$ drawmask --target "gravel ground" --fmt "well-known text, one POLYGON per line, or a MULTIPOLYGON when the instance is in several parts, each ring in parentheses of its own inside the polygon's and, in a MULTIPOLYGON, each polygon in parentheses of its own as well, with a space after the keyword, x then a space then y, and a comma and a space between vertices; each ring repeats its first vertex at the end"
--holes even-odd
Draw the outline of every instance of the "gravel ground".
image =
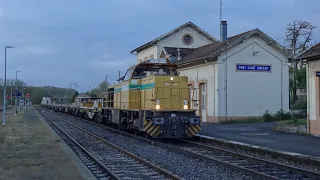
MULTIPOLYGON (((219 148, 224 149, 242 154, 251 156, 267 160, 271 161, 288 165, 301 168, 306 169, 313 171, 320 172, 320 167, 312 165, 304 164, 297 162, 291 160, 291 161, 284 158, 274 158, 267 154, 262 154, 258 152, 256 152, 240 149, 233 148, 214 143, 215 142, 199 142, 202 144, 211 146, 219 148)), ((196 142, 200 143, 197 141, 196 141, 196 142)))
POLYGON ((161 179, 164 177, 153 170, 151 170, 147 167, 131 158, 123 154, 92 136, 87 134, 80 130, 64 122, 60 124, 64 126, 57 125, 60 127, 68 134, 73 138, 100 161, 106 163, 108 167, 112 166, 112 168, 118 170, 116 171, 121 171, 119 176, 121 178, 128 177, 133 178, 137 178, 150 179, 150 173, 152 173, 154 179, 157 174, 157 179, 161 179))
MULTIPOLYGON (((90 132, 102 137, 108 141, 117 145, 139 156, 149 160, 149 161, 162 167, 186 179, 208 179, 212 180, 215 179, 224 180, 224 179, 228 180, 232 179, 236 180, 251 179, 258 179, 253 177, 231 169, 227 169, 217 165, 196 159, 183 155, 175 153, 170 150, 153 145, 149 143, 119 134, 112 132, 106 130, 100 127, 88 124, 78 119, 67 116, 64 116, 59 114, 59 116, 69 121, 90 132)), ((46 115, 55 119, 53 113, 47 112, 46 115)))

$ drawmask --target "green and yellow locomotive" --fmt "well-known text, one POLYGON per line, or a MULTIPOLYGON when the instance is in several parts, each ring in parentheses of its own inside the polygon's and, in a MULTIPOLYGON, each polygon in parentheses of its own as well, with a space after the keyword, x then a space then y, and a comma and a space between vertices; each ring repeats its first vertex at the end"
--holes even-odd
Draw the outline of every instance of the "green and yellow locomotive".
POLYGON ((136 132, 141 132, 154 138, 189 138, 194 136, 201 129, 200 122, 200 117, 196 115, 195 110, 189 108, 193 100, 189 96, 188 77, 184 76, 179 76, 177 70, 177 65, 168 63, 166 59, 154 59, 142 62, 129 68, 124 76, 120 78, 118 83, 108 87, 107 92, 102 93, 100 98, 92 98, 79 102, 76 101, 73 105, 45 104, 45 106, 61 112, 68 113, 77 116, 100 123, 112 125, 118 128, 136 132))
POLYGON ((142 131, 151 136, 157 138, 176 138, 193 137, 200 129, 200 117, 195 115, 195 110, 189 109, 191 100, 189 96, 188 77, 178 75, 176 64, 168 64, 165 59, 155 59, 146 61, 133 66, 129 68, 124 76, 119 79, 120 83, 109 86, 107 92, 103 93, 104 100, 101 110, 102 121, 109 123, 115 124, 121 128, 142 131))

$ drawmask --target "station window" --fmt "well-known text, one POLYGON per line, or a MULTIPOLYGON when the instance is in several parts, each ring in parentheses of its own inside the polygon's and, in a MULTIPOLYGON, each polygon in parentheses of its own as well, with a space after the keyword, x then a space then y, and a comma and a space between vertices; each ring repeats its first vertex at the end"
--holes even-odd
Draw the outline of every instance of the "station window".
POLYGON ((150 59, 154 59, 154 55, 150 55, 149 58, 150 59))
POLYGON ((148 60, 148 57, 145 57, 144 59, 145 61, 148 60))

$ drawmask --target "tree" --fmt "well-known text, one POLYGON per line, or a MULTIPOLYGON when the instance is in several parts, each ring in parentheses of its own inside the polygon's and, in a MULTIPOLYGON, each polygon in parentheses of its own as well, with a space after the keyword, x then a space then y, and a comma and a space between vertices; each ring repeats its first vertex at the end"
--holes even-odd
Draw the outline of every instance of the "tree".
POLYGON ((74 102, 76 97, 79 95, 79 92, 77 91, 76 90, 72 98, 72 102, 74 102))
POLYGON ((292 99, 294 103, 297 98, 297 94, 296 96, 297 88, 297 64, 295 61, 296 56, 306 50, 312 45, 311 41, 313 36, 313 32, 316 27, 309 22, 306 21, 296 20, 287 25, 286 32, 286 38, 285 40, 287 48, 292 52, 292 56, 291 61, 293 65, 292 74, 293 72, 292 89, 293 97, 292 99))
POLYGON ((301 67, 301 68, 297 70, 296 74, 296 78, 297 86, 298 88, 302 89, 306 88, 306 67, 301 67))
POLYGON ((105 81, 102 81, 98 86, 90 91, 86 92, 86 94, 87 94, 91 97, 99 97, 101 93, 105 92, 109 83, 105 81))

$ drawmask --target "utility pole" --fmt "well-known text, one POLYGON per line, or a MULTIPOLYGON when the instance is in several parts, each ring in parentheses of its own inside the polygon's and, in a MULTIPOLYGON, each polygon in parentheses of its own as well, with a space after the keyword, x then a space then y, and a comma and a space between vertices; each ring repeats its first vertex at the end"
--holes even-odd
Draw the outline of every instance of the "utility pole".
POLYGON ((292 104, 293 103, 295 102, 297 97, 296 92, 297 91, 296 88, 296 64, 295 60, 296 52, 296 31, 293 31, 292 47, 293 52, 292 55, 293 72, 293 100, 292 104))
POLYGON ((106 73, 105 80, 105 92, 107 92, 107 75, 106 73))
POLYGON ((221 23, 222 19, 222 0, 220 0, 220 20, 219 25, 221 23))

